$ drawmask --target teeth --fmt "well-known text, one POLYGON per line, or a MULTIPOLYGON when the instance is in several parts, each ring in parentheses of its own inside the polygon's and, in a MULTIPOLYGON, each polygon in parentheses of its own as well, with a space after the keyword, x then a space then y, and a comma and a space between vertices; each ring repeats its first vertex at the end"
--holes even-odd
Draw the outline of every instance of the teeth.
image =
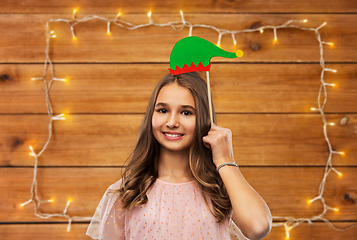
POLYGON ((171 137, 179 137, 183 135, 177 134, 173 134, 165 133, 166 136, 171 137))

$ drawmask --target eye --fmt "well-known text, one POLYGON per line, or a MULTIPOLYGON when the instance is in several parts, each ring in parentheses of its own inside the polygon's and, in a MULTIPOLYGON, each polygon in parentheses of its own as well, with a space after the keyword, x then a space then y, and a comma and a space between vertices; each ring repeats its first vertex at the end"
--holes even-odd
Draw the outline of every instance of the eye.
POLYGON ((182 114, 187 116, 192 115, 192 112, 187 110, 186 110, 182 112, 182 114))
POLYGON ((168 111, 167 110, 162 108, 163 109, 158 109, 157 112, 162 113, 167 113, 168 111))

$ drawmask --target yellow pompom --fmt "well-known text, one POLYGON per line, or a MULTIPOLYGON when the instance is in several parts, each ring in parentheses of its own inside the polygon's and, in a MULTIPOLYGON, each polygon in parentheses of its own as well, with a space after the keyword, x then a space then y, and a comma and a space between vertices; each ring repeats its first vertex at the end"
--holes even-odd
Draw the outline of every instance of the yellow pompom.
POLYGON ((239 50, 236 51, 236 56, 238 57, 242 57, 243 55, 243 51, 239 50))

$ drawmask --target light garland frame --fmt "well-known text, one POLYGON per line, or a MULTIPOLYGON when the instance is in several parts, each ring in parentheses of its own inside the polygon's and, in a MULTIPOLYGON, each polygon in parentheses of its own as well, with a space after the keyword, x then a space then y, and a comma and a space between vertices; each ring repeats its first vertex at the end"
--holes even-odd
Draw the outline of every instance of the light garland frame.
POLYGON ((322 41, 319 30, 326 25, 326 22, 315 28, 302 27, 295 23, 304 23, 308 20, 291 20, 281 25, 275 26, 262 26, 258 28, 232 31, 218 28, 214 26, 201 24, 192 24, 185 20, 183 12, 180 10, 181 21, 177 21, 160 24, 154 22, 152 18, 152 11, 148 13, 149 22, 144 24, 136 25, 128 22, 121 19, 121 12, 113 20, 95 15, 88 15, 81 19, 76 19, 77 9, 74 9, 72 19, 65 19, 61 18, 55 19, 49 19, 46 23, 46 58, 44 66, 44 73, 42 77, 31 78, 31 80, 43 80, 45 84, 47 112, 50 118, 48 139, 41 151, 36 154, 30 145, 30 155, 35 159, 34 168, 34 174, 31 189, 31 199, 19 205, 22 207, 32 202, 34 203, 34 214, 38 217, 45 219, 56 217, 63 217, 68 219, 68 225, 67 230, 69 232, 72 220, 87 221, 93 219, 89 217, 68 216, 67 211, 71 203, 71 199, 69 199, 62 213, 50 214, 41 212, 40 207, 42 203, 53 202, 53 199, 47 200, 40 200, 37 193, 37 175, 38 159, 46 149, 51 139, 53 122, 57 120, 65 120, 64 114, 53 116, 52 107, 49 96, 50 87, 54 81, 67 81, 63 78, 55 78, 54 73, 53 65, 49 55, 50 39, 56 37, 54 31, 51 31, 49 25, 52 22, 65 22, 70 28, 73 39, 76 39, 74 30, 74 26, 80 23, 96 19, 102 20, 107 22, 107 34, 111 34, 111 26, 112 24, 128 30, 133 30, 150 26, 166 27, 170 26, 176 31, 180 31, 187 27, 189 28, 189 36, 191 36, 194 28, 205 28, 217 31, 218 35, 217 45, 219 46, 223 35, 230 35, 235 46, 237 43, 235 37, 236 34, 252 32, 259 32, 263 33, 264 30, 273 30, 274 34, 274 41, 277 41, 277 29, 295 28, 305 31, 313 31, 319 44, 321 73, 320 79, 321 83, 317 102, 318 108, 311 108, 312 111, 318 111, 322 119, 324 136, 329 149, 329 155, 325 167, 324 175, 320 183, 318 194, 315 198, 308 201, 309 204, 319 199, 323 205, 323 210, 321 214, 308 218, 300 218, 273 216, 273 219, 281 221, 277 223, 273 223, 273 227, 282 226, 285 228, 286 236, 287 240, 290 235, 290 230, 304 222, 311 224, 315 221, 324 221, 335 230, 340 231, 344 231, 357 226, 356 224, 344 229, 337 228, 328 220, 323 217, 328 210, 338 211, 338 209, 327 205, 323 195, 327 177, 332 170, 339 175, 343 175, 332 166, 332 155, 337 154, 345 155, 345 152, 333 150, 327 134, 327 126, 334 125, 334 123, 328 123, 324 112, 324 108, 327 101, 327 93, 326 86, 336 86, 332 83, 325 83, 324 78, 325 72, 338 72, 333 69, 326 68, 323 53, 323 45, 333 45, 333 43, 322 41), (52 76, 49 82, 47 82, 47 74, 48 64, 50 67, 52 76))

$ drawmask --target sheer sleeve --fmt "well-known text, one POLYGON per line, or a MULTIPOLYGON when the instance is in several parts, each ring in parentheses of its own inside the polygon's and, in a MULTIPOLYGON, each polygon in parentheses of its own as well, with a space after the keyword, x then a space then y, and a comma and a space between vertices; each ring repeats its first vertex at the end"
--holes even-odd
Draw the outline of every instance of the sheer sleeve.
POLYGON ((241 231, 237 226, 231 218, 230 221, 230 230, 229 228, 230 236, 230 240, 250 240, 244 236, 241 231))
POLYGON ((87 235, 94 239, 110 240, 113 239, 125 239, 125 211, 122 207, 122 205, 119 197, 119 193, 114 193, 109 190, 117 190, 120 188, 121 180, 120 180, 110 186, 106 191, 99 204, 88 228, 86 234, 87 235))

